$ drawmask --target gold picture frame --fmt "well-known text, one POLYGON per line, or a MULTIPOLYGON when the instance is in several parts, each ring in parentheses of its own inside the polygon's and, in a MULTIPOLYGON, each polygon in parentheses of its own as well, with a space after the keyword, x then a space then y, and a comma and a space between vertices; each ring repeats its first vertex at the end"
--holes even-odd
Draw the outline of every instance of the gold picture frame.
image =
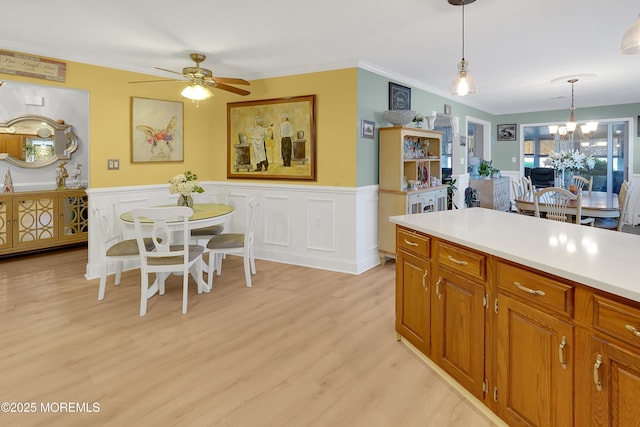
POLYGON ((227 103, 227 178, 275 179, 316 181, 316 133, 315 94, 295 97, 227 103))
POLYGON ((183 103, 178 101, 172 101, 135 97, 131 97, 131 163, 184 162, 184 126, 183 103))

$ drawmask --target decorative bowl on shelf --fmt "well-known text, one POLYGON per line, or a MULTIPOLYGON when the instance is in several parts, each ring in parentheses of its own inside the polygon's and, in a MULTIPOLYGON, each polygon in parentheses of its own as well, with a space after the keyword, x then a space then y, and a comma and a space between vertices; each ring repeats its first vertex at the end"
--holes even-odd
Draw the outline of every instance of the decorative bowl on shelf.
POLYGON ((387 110, 382 113, 385 120, 395 126, 403 126, 409 123, 413 120, 416 115, 416 111, 412 110, 387 110))

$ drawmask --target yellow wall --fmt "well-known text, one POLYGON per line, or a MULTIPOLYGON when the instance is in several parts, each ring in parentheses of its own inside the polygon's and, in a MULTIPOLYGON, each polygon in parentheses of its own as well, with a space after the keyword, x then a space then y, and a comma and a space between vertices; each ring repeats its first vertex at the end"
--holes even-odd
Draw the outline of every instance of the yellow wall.
POLYGON ((67 65, 66 83, 47 82, 43 80, 0 74, 0 78, 26 82, 89 90, 90 143, 89 166, 91 188, 167 183, 171 177, 188 169, 198 174, 200 180, 226 181, 227 143, 227 103, 244 101, 316 94, 316 182, 293 181, 253 180, 260 182, 352 187, 356 185, 357 91, 357 68, 251 81, 251 95, 243 97, 214 89, 214 97, 199 103, 199 108, 179 95, 184 85, 178 82, 128 84, 132 81, 150 79, 149 75, 66 61, 67 65), (184 163, 130 163, 130 100, 131 96, 179 101, 184 101, 184 163), (107 159, 120 159, 120 171, 107 171, 107 159))

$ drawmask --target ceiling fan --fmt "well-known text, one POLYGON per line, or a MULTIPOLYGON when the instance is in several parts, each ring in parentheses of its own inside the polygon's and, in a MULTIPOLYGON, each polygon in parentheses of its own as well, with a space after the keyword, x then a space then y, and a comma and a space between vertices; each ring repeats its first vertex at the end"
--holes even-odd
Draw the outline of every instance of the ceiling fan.
POLYGON ((209 87, 223 90, 244 96, 249 95, 249 91, 230 85, 251 85, 248 81, 238 78, 214 77, 212 71, 208 69, 200 67, 200 63, 206 59, 206 55, 197 53, 190 53, 189 57, 195 62, 195 66, 186 67, 180 72, 158 67, 153 68, 182 76, 184 80, 164 79, 152 80, 129 82, 132 83, 146 83, 168 81, 178 82, 185 81, 190 82, 189 86, 185 87, 181 94, 186 97, 195 101, 206 99, 213 95, 209 87))

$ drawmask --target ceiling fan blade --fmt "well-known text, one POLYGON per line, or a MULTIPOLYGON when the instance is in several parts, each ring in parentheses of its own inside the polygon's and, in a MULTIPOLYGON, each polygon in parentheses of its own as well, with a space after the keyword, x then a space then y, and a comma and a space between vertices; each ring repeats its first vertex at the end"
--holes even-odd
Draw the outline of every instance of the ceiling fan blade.
POLYGON ((217 77, 212 77, 212 80, 218 83, 241 84, 239 85, 250 85, 250 82, 247 81, 243 79, 237 78, 217 77))
POLYGON ((183 74, 184 73, 171 70, 158 67, 154 67, 155 69, 168 72, 170 73, 177 74, 183 76, 183 74))
POLYGON ((250 94, 250 92, 246 90, 238 88, 228 85, 221 83, 214 82, 210 81, 206 81, 205 83, 208 87, 209 86, 231 92, 240 95, 245 96, 250 94))
POLYGON ((157 80, 151 80, 141 81, 137 81, 127 82, 130 83, 144 83, 163 82, 179 82, 183 83, 185 81, 173 79, 159 79, 157 80))

